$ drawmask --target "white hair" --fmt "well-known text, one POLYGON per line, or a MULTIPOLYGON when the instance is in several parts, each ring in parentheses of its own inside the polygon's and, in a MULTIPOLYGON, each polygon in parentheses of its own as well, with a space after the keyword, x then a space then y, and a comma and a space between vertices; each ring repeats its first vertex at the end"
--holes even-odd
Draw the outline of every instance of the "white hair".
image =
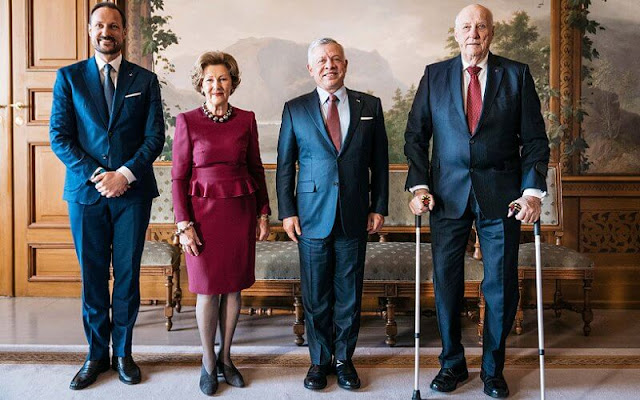
POLYGON ((459 22, 459 18, 463 11, 467 10, 467 9, 472 7, 476 8, 480 8, 484 10, 487 15, 489 28, 494 26, 493 21, 493 15, 490 9, 480 4, 471 4, 471 5, 464 7, 456 16, 454 22, 454 26, 458 28, 459 22))
POLYGON ((344 53, 344 49, 342 45, 332 38, 326 37, 322 38, 316 39, 315 40, 311 42, 308 48, 307 57, 308 55, 308 64, 311 65, 313 61, 312 58, 313 53, 314 49, 320 46, 331 44, 335 44, 335 45, 339 46, 342 51, 343 55, 344 53))

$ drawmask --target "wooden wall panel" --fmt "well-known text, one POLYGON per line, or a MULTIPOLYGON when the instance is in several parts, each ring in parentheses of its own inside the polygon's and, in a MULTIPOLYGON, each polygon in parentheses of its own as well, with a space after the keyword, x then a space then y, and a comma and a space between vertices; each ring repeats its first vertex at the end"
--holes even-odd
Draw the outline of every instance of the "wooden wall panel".
POLYGON ((31 255, 29 274, 29 281, 36 282, 59 282, 80 281, 80 269, 73 246, 68 244, 54 245, 49 244, 40 246, 36 245, 29 246, 31 255))
POLYGON ((56 156, 47 144, 32 145, 32 163, 33 169, 30 175, 32 186, 29 191, 32 195, 29 198, 31 214, 31 223, 32 227, 40 225, 68 227, 69 223, 67 205, 62 199, 64 183, 65 170, 64 166, 56 156))
POLYGON ((52 107, 53 94, 51 88, 45 89, 36 89, 30 88, 28 91, 29 104, 31 105, 27 123, 31 125, 48 125, 52 107))

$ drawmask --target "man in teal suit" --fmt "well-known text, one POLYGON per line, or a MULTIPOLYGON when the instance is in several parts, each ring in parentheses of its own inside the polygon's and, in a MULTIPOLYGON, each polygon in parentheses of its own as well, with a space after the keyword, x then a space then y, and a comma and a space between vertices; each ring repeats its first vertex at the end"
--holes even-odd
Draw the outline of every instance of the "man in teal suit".
POLYGON ((158 195, 152 164, 160 153, 164 143, 164 125, 159 85, 155 74, 123 59, 121 51, 126 34, 124 13, 112 3, 103 2, 96 5, 90 13, 89 34, 96 53, 96 57, 59 69, 54 87, 50 129, 51 148, 66 167, 66 172, 63 198, 68 202, 71 229, 82 275, 82 304, 84 328, 89 346, 89 353, 83 366, 73 379, 69 388, 76 390, 85 388, 94 382, 99 374, 111 367, 118 371, 120 380, 127 384, 140 383, 140 372, 131 355, 132 333, 140 303, 139 282, 140 262, 149 219, 152 199, 158 195), (111 302, 108 283, 110 265, 113 266, 114 284, 111 302), (112 341, 113 357, 109 359, 109 342, 112 341))
POLYGON ((549 148, 539 100, 527 65, 491 54, 489 48, 494 32, 493 17, 489 10, 479 5, 471 5, 460 11, 455 21, 455 38, 460 47, 461 56, 427 66, 417 91, 407 123, 405 151, 409 164, 406 188, 415 194, 409 208, 417 215, 430 210, 436 308, 443 349, 440 356, 441 370, 430 385, 433 390, 444 392, 452 391, 469 376, 461 340, 460 316, 464 292, 464 254, 472 224, 476 226, 483 254, 484 274, 482 288, 486 302, 481 376, 486 394, 493 397, 505 397, 510 394, 503 374, 505 355, 505 341, 514 321, 518 300, 517 270, 520 221, 531 223, 539 218, 542 198, 546 189, 545 179, 549 157, 549 148), (514 218, 507 214, 509 202, 516 200, 523 210, 514 218), (429 198, 428 208, 422 198, 429 198))
POLYGON ((308 342, 312 364, 304 381, 305 388, 315 390, 325 388, 333 355, 339 385, 347 390, 360 388, 360 381, 351 359, 355 349, 360 323, 360 313, 367 233, 375 233, 382 227, 387 210, 388 196, 388 144, 380 98, 348 89, 343 85, 348 65, 342 46, 333 39, 325 38, 312 42, 308 51, 308 70, 318 86, 311 92, 285 103, 279 137, 276 180, 279 216, 289 237, 298 244, 300 256, 301 284, 308 342), (296 165, 299 168, 296 186, 296 165))

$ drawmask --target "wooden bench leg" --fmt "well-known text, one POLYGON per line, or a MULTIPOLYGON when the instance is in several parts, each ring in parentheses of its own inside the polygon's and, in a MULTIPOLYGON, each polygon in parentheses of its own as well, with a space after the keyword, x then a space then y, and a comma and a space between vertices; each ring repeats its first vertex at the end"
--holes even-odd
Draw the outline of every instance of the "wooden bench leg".
POLYGON ((304 340, 303 336, 305 331, 304 320, 304 311, 302 301, 300 296, 294 296, 294 301, 295 321, 293 327, 293 331, 296 337, 295 342, 296 345, 301 346, 304 344, 304 340))
POLYGON ((515 331, 517 335, 521 334, 523 330, 523 323, 524 315, 522 305, 523 291, 524 283, 524 279, 518 279, 518 284, 519 298, 518 302, 516 315, 515 320, 515 331))
POLYGON ((167 275, 165 284, 166 288, 166 300, 165 309, 166 327, 167 331, 170 331, 172 327, 173 305, 173 275, 167 275))
POLYGON ((593 318, 593 313, 591 308, 590 299, 590 295, 592 287, 592 279, 584 279, 584 299, 583 310, 582 314, 584 325, 583 330, 585 336, 589 336, 591 331, 590 323, 592 322, 593 318))
POLYGON ((563 298, 561 286, 561 281, 560 279, 556 279, 555 284, 556 282, 556 289, 554 295, 554 302, 553 307, 555 314, 555 318, 560 318, 562 313, 563 298))
POLYGON ((478 335, 478 342, 481 346, 483 343, 484 321, 485 315, 485 299, 480 285, 479 291, 479 295, 478 306, 479 310, 478 329, 477 333, 478 335))
POLYGON ((388 346, 392 347, 396 345, 397 329, 397 324, 395 320, 395 305, 392 297, 386 297, 386 322, 385 329, 386 337, 385 342, 388 346))
POLYGON ((174 272, 175 286, 176 286, 174 294, 174 307, 176 311, 176 312, 180 313, 181 311, 181 307, 182 293, 180 275, 180 270, 178 267, 174 272))

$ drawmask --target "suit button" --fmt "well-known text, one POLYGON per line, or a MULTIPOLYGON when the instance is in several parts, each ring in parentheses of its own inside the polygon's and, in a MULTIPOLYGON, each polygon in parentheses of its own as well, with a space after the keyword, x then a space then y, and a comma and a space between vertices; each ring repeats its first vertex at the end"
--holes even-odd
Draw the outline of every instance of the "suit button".
POLYGON ((103 155, 102 158, 106 160, 108 157, 107 155, 103 155))
POLYGON ((108 132, 108 136, 111 137, 113 136, 113 132, 108 132))
POLYGON ((474 168, 470 168, 470 172, 474 172, 474 168))
POLYGON ((470 144, 474 144, 475 142, 474 138, 473 140, 472 138, 470 141, 470 144))
POLYGON ((333 185, 335 186, 339 186, 339 182, 334 182, 333 185))

